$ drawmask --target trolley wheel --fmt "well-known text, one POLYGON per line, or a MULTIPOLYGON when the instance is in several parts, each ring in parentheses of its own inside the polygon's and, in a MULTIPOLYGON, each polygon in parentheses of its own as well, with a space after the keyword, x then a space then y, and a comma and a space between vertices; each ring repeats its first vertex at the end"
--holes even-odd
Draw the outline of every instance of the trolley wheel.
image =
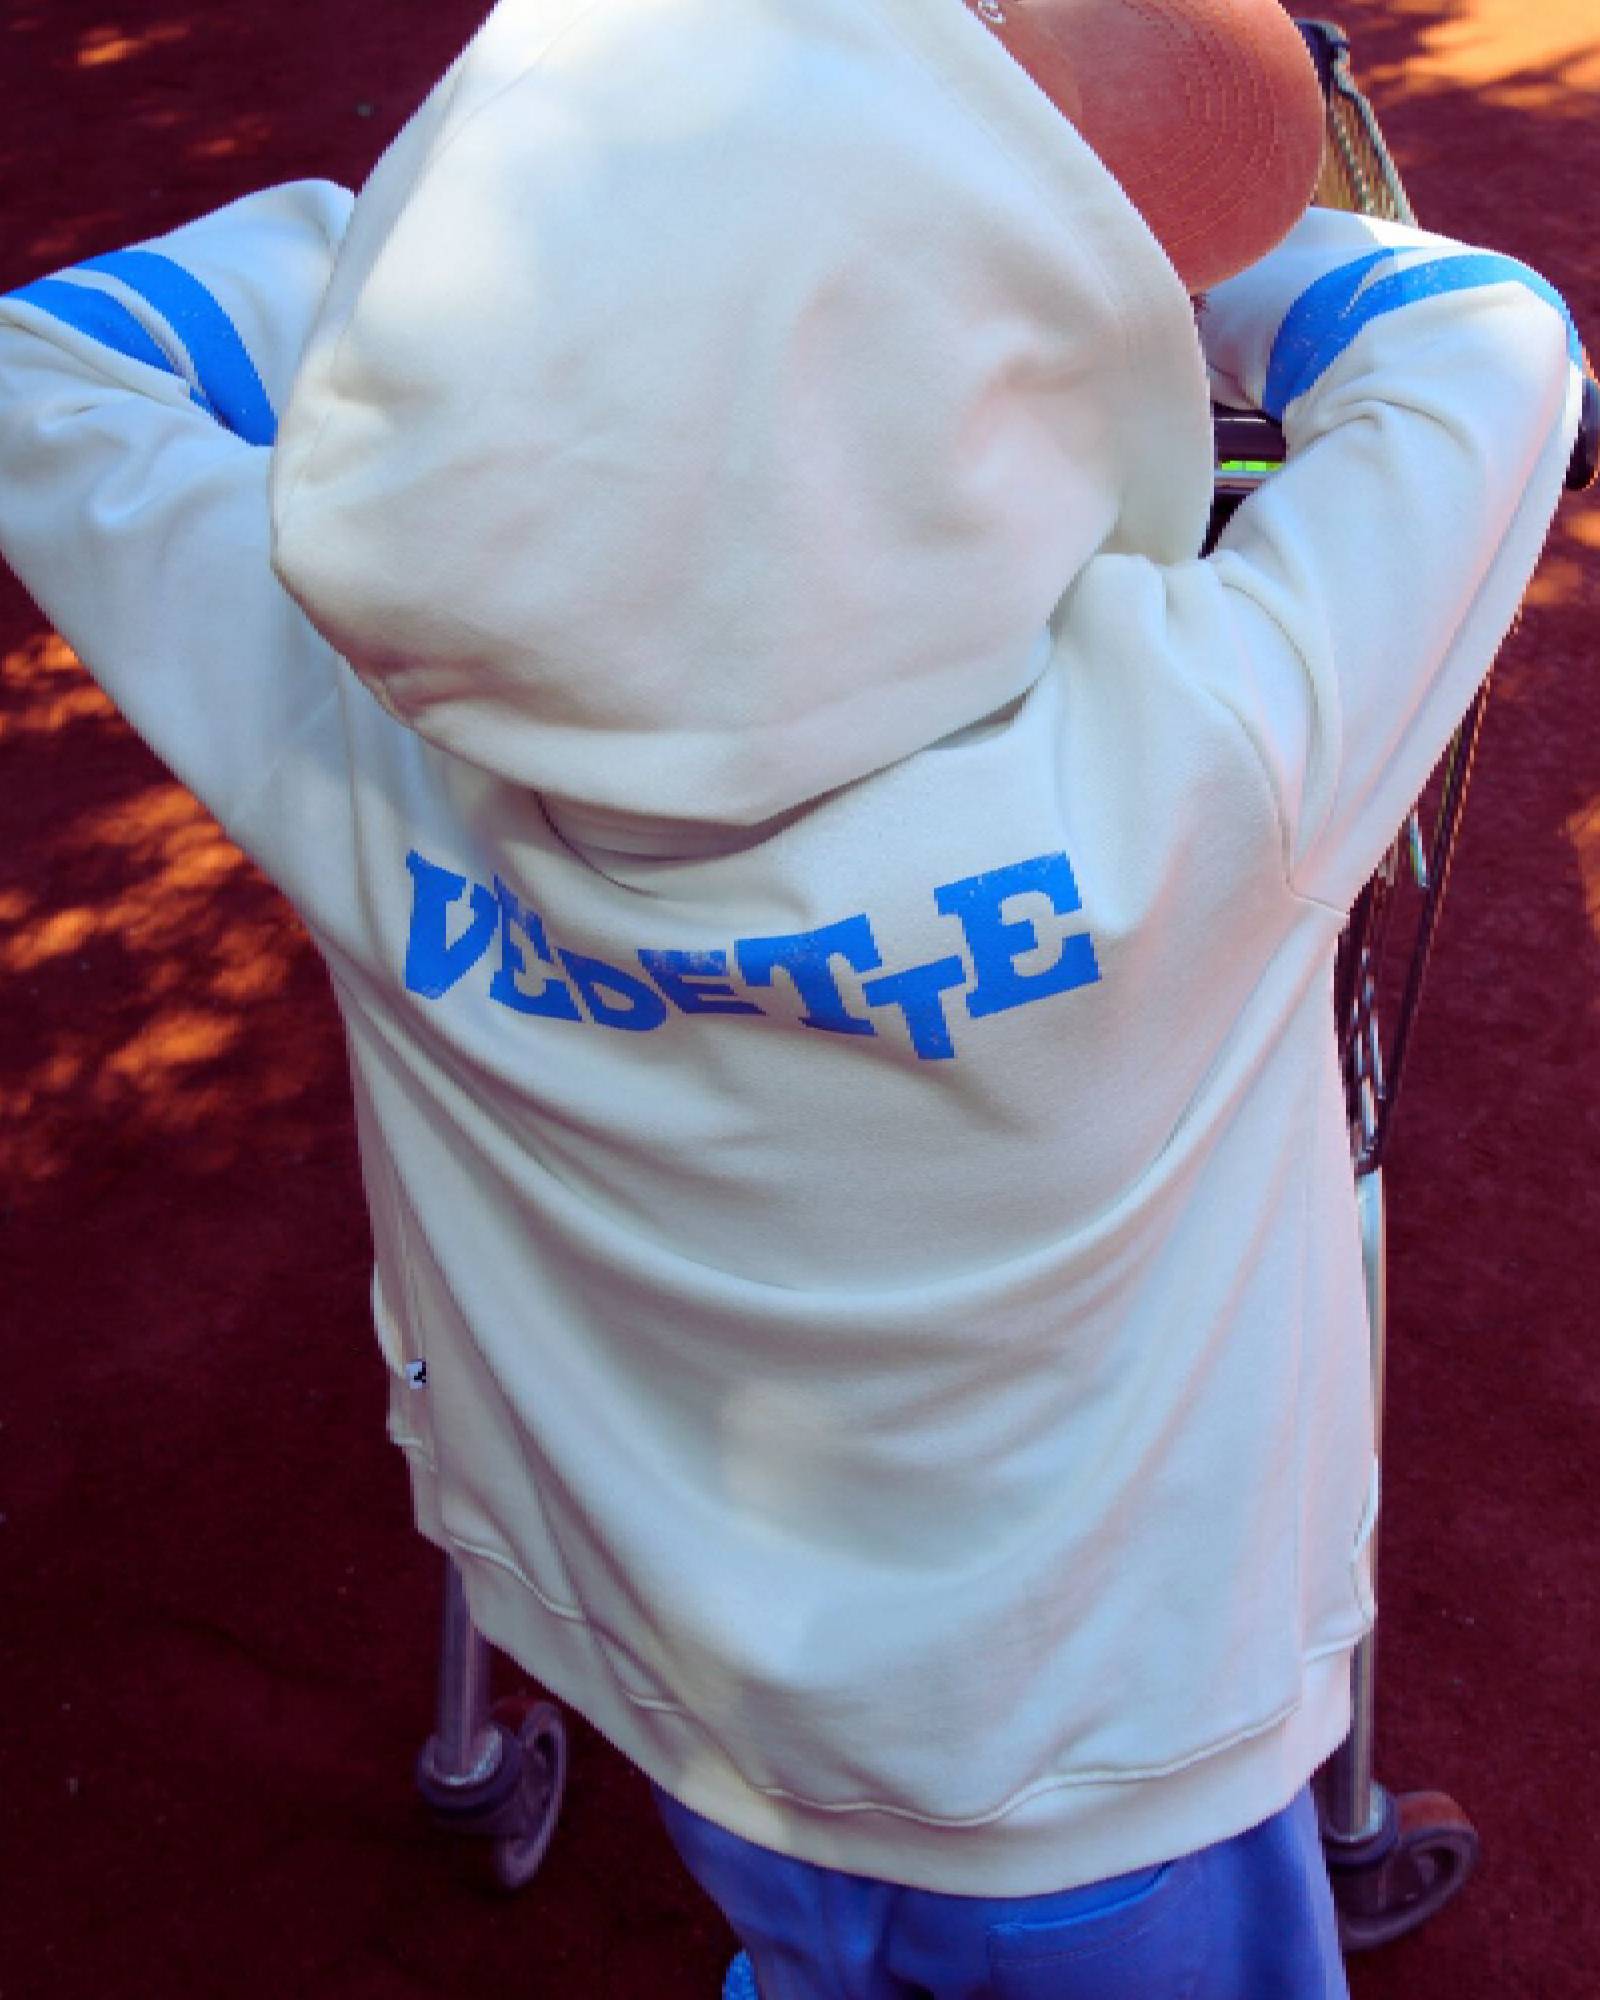
POLYGON ((1565 491, 1576 492, 1588 490, 1595 482, 1600 466, 1600 387, 1592 376, 1586 374, 1583 381, 1580 422, 1565 482, 1565 491))
POLYGON ((564 1795, 568 1763, 567 1733, 560 1713, 553 1703, 518 1695, 495 1703, 490 1716, 513 1736, 522 1749, 521 1781, 511 1806, 511 1823, 488 1842, 488 1868, 492 1885, 508 1894, 522 1889, 540 1868, 554 1831, 564 1795))
POLYGON ((1325 1853, 1337 1911, 1341 1947, 1351 1953, 1377 1948, 1406 1935, 1429 1919, 1464 1886, 1479 1856, 1479 1838, 1470 1821, 1453 1799, 1440 1792, 1413 1792, 1396 1796, 1384 1795, 1385 1821, 1377 1833, 1355 1843, 1325 1842, 1325 1853))

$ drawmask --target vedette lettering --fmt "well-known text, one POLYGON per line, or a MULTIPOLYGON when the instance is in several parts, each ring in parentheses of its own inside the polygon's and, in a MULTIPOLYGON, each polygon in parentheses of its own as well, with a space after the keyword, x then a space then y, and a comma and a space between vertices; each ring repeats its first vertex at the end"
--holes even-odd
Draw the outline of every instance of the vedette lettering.
POLYGON ((635 945, 621 954, 642 970, 550 941, 543 919, 497 876, 486 887, 413 851, 406 856, 413 898, 403 974, 407 990, 430 1002, 445 998, 497 946, 487 999, 519 1015, 631 1033, 653 1033, 678 1017, 753 1015, 785 1018, 822 1032, 874 1038, 896 1015, 917 1060, 953 1060, 959 1053, 950 1015, 955 995, 963 995, 965 1015, 974 1021, 1090 986, 1102 978, 1092 941, 1084 927, 1062 928, 1052 944, 1041 939, 1040 925, 1050 919, 1082 919, 1081 897, 1066 854, 1049 853, 933 888, 931 917, 958 926, 961 946, 921 963, 887 968, 869 915, 858 912, 810 931, 742 938, 689 951, 635 945), (863 1013, 842 984, 842 968, 855 975, 863 1013), (1019 970, 1020 959, 1054 950, 1046 963, 1019 970), (750 997, 749 989, 764 990, 766 1005, 750 997))

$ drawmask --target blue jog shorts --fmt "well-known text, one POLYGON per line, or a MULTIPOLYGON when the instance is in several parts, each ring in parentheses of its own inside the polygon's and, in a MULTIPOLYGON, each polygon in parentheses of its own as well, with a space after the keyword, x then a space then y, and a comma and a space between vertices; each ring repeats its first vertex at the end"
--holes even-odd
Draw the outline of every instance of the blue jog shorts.
POLYGON ((936 1893, 845 1873, 775 1853, 720 1828, 653 1788, 670 1836, 689 1870, 726 1915, 752 1963, 761 2000, 1349 2000, 1314 1806, 1308 1786, 1284 1810, 1240 1835, 1158 1866, 1064 1891, 1015 1900, 936 1893))

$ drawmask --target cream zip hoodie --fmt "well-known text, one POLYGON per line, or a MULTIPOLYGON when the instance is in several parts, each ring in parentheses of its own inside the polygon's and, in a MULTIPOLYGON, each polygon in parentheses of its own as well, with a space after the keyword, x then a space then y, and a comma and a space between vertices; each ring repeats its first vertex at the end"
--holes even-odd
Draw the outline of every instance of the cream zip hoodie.
POLYGON ((1507 629, 1544 541, 1578 417, 1575 345, 1558 300, 1525 269, 1413 230, 1314 210, 1273 255, 1212 294, 1201 346, 1177 275, 1097 159, 957 0, 504 0, 355 198, 322 183, 279 188, 0 300, 0 548, 125 714, 295 902, 327 961, 348 1032, 376 1254, 375 1315, 421 1527, 458 1559, 480 1627, 681 1800, 750 1838, 821 1863, 951 1892, 1030 1895, 1136 1868, 1236 1833, 1284 1805, 1346 1731, 1348 1653, 1366 1627, 1375 1485, 1361 1270, 1329 985, 1341 918, 1439 754, 1507 629), (1282 414, 1291 459, 1199 560, 1211 486, 1211 391, 1282 414))

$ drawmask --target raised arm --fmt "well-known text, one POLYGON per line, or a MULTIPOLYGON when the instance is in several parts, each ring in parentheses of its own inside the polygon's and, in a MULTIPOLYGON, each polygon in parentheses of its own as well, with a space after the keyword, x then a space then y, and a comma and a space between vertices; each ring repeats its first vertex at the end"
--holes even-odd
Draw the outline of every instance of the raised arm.
POLYGON ((279 585, 270 567, 267 473, 275 424, 348 219, 352 196, 327 182, 300 182, 252 195, 147 245, 94 258, 0 298, 0 553, 138 732, 235 834, 251 818, 276 763, 332 703, 335 659, 279 585))
MULTIPOLYGON (((1151 578, 1143 642, 1167 650, 1173 673, 1197 679, 1238 717, 1259 751, 1283 816, 1286 876, 1296 893, 1347 910, 1420 791, 1509 629, 1541 552, 1571 454, 1581 401, 1580 349, 1560 297, 1523 265, 1397 224, 1315 208, 1273 254, 1212 293, 1201 326, 1214 391, 1223 401, 1266 409, 1283 423, 1289 462, 1239 508, 1210 557, 1151 578)), ((1079 617, 1094 618, 1115 599, 1086 576, 1079 617)))

